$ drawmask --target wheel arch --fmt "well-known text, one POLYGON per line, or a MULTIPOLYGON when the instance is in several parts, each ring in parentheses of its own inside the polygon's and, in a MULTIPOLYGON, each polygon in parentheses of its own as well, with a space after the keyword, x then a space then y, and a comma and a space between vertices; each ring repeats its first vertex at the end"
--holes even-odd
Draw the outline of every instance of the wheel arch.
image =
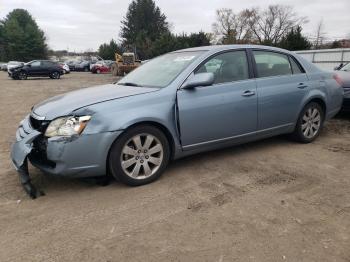
POLYGON ((327 113, 327 107, 326 103, 323 98, 316 96, 318 97, 313 97, 308 100, 304 105, 303 108, 308 104, 312 102, 314 102, 320 105, 323 111, 324 117, 326 117, 327 113))
POLYGON ((173 159, 175 154, 175 141, 173 136, 168 128, 164 125, 158 122, 154 121, 146 120, 148 121, 141 121, 130 125, 125 129, 123 131, 113 142, 110 146, 109 150, 108 151, 106 162, 106 170, 108 175, 109 173, 109 160, 110 154, 113 144, 117 141, 120 136, 129 130, 138 126, 148 125, 151 126, 155 127, 164 133, 168 141, 170 149, 170 159, 173 159))

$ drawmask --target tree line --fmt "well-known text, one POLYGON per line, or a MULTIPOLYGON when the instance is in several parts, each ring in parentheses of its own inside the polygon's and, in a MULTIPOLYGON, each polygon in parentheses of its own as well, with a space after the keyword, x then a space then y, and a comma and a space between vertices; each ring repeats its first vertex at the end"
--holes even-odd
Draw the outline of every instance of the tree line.
MULTIPOLYGON (((291 50, 304 50, 312 48, 334 48, 341 47, 341 41, 336 41, 327 45, 323 44, 324 35, 321 22, 317 29, 315 42, 311 43, 302 31, 302 26, 308 22, 306 17, 299 16, 290 6, 278 5, 271 5, 264 9, 256 7, 235 12, 229 8, 224 8, 216 10, 216 18, 213 24, 211 33, 202 32, 175 34, 171 32, 171 25, 166 16, 155 3, 154 0, 133 0, 128 7, 126 14, 121 23, 119 39, 112 39, 106 43, 101 44, 98 49, 98 53, 102 58, 113 60, 116 52, 120 53, 127 52, 135 52, 139 59, 145 60, 175 50, 213 44, 258 44, 275 46, 291 50)), ((48 49, 45 35, 29 12, 23 9, 15 9, 0 21, 0 61, 7 61, 11 60, 28 61, 35 59, 42 59, 56 52, 48 49)), ((66 51, 61 49, 60 53, 66 51)))
POLYGON ((122 23, 119 44, 113 40, 109 43, 102 44, 99 49, 100 56, 111 59, 114 54, 113 49, 119 52, 126 51, 133 51, 142 59, 148 59, 167 52, 184 48, 214 44, 259 44, 282 47, 291 50, 302 50, 309 49, 312 45, 302 33, 302 25, 308 20, 304 17, 298 16, 291 6, 277 5, 271 5, 265 9, 254 8, 246 9, 236 13, 232 9, 226 8, 220 9, 216 11, 216 22, 212 24, 213 29, 213 33, 207 33, 201 32, 197 33, 176 35, 170 32, 169 23, 165 15, 155 4, 154 0, 133 0, 129 7, 122 23))

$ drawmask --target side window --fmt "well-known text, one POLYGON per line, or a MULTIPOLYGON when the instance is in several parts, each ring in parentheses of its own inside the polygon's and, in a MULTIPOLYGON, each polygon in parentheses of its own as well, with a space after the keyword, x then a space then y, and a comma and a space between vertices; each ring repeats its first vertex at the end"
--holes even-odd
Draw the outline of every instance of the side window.
POLYGON ((53 63, 49 61, 43 61, 42 64, 43 66, 48 67, 53 66, 53 63))
POLYGON ((32 67, 38 67, 42 64, 41 63, 40 61, 35 61, 30 64, 32 67))
POLYGON ((246 53, 245 51, 233 51, 231 52, 226 52, 218 55, 210 59, 201 66, 195 73, 210 72, 214 74, 215 79, 214 84, 216 84, 235 81, 248 79, 249 77, 248 65, 246 53))
POLYGON ((292 70, 289 61, 288 56, 286 55, 281 54, 273 52, 265 51, 253 51, 254 57, 256 62, 258 77, 266 77, 282 75, 290 75, 292 74, 292 70))
POLYGON ((301 66, 296 62, 294 58, 290 57, 291 66, 292 68, 293 74, 300 74, 304 73, 304 70, 302 70, 301 66))

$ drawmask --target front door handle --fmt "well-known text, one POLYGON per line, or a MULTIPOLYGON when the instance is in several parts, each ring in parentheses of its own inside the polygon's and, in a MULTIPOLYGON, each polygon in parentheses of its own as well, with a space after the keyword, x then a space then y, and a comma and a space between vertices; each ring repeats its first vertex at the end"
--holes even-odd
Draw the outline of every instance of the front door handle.
POLYGON ((242 96, 247 97, 255 95, 255 92, 250 90, 247 90, 243 92, 242 95, 242 96))
POLYGON ((307 85, 303 83, 299 83, 297 87, 300 89, 303 89, 307 87, 307 85))

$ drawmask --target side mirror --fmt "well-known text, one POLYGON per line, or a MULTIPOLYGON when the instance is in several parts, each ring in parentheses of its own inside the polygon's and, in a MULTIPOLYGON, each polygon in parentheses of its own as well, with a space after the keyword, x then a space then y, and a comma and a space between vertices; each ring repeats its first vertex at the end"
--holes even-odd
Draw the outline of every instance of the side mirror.
POLYGON ((191 78, 186 81, 182 87, 184 89, 188 89, 196 87, 207 86, 209 86, 213 84, 214 82, 214 74, 212 73, 200 73, 193 75, 191 78))

